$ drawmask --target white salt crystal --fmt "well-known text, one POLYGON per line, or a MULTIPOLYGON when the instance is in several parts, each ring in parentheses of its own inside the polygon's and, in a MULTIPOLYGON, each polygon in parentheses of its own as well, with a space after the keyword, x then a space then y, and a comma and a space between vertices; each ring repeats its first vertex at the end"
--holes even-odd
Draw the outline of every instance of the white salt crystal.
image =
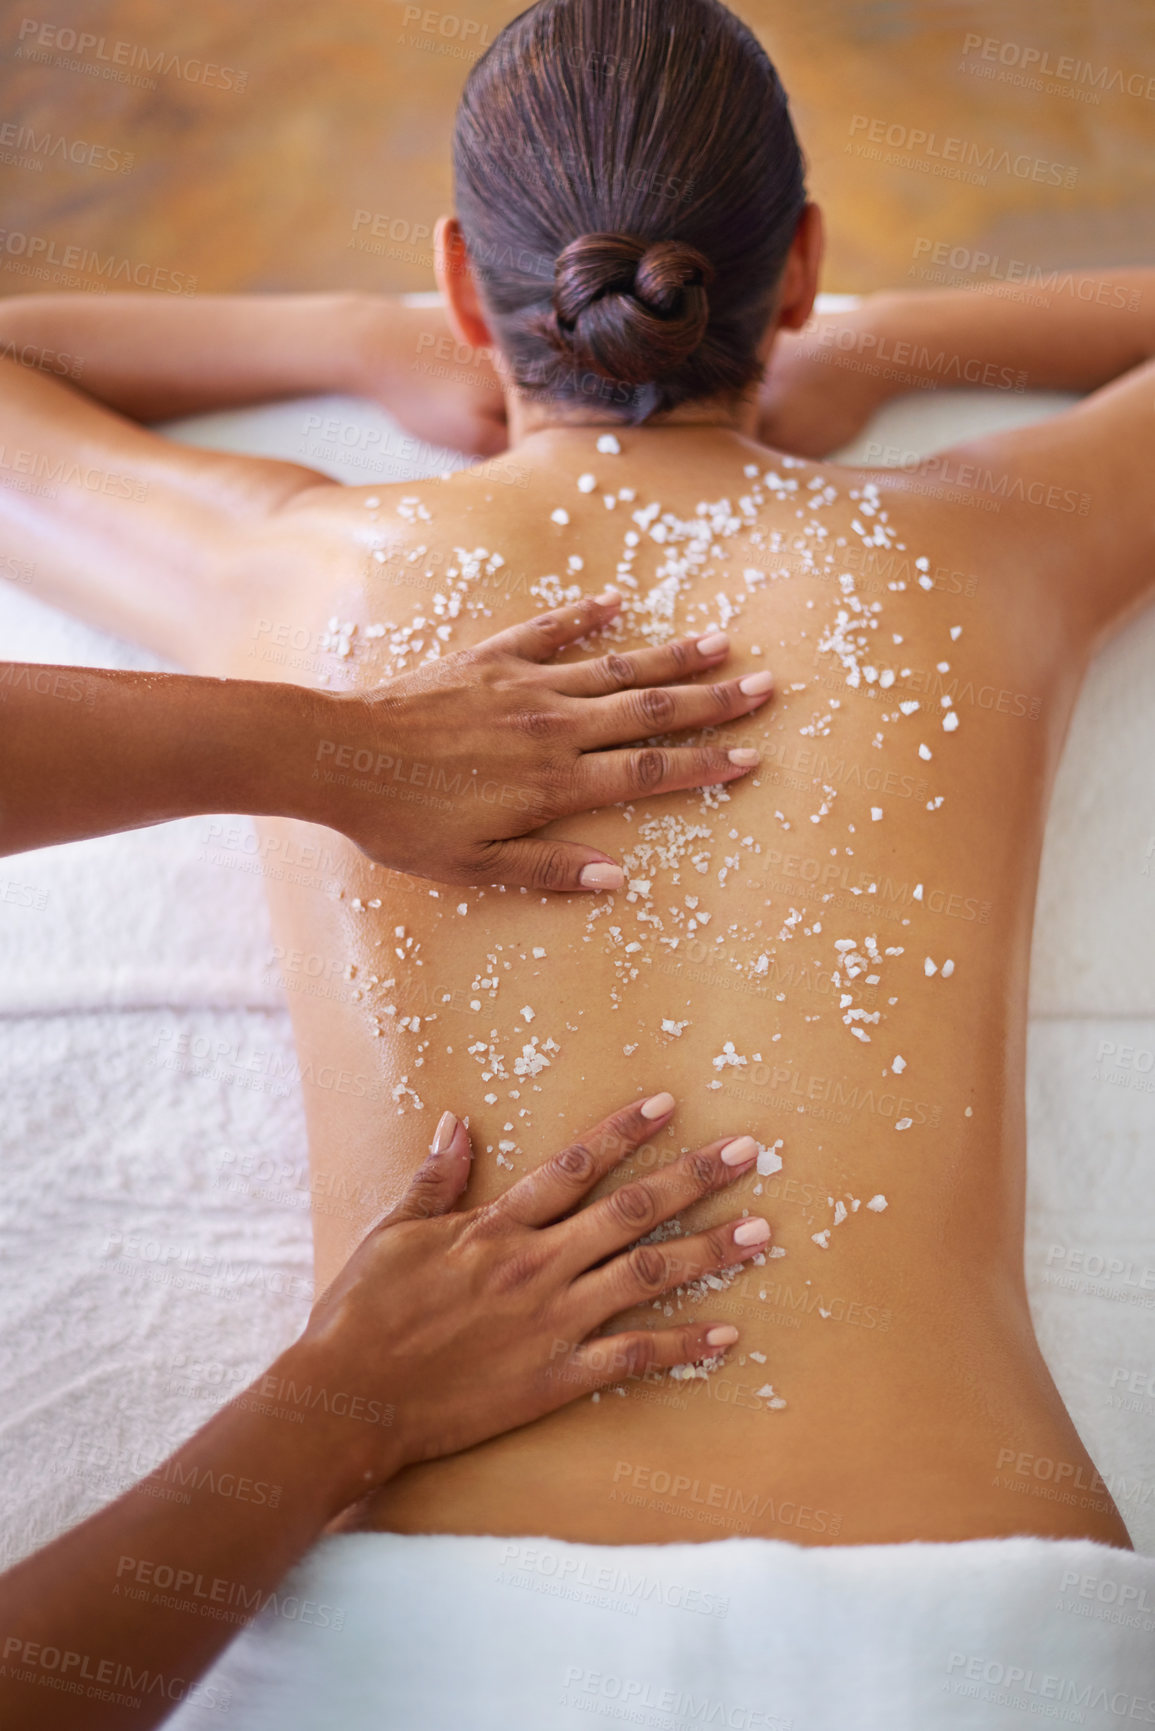
POLYGON ((878 807, 871 807, 871 815, 872 821, 881 821, 883 817, 883 809, 878 807))
POLYGON ((568 524, 570 520, 568 513, 565 509, 560 507, 551 512, 551 520, 556 523, 563 526, 568 524))
POLYGON ((918 750, 919 757, 924 761, 930 761, 932 758, 932 753, 929 747, 924 743, 920 743, 918 750))
POLYGON ((896 1074, 900 1074, 906 1069, 906 1060, 900 1055, 892 1059, 892 1069, 896 1074))
POLYGON ((949 959, 943 962, 941 970, 941 974, 943 978, 948 978, 953 974, 955 965, 953 961, 949 959))
POLYGON ((903 1131, 908 1129, 912 1126, 913 1120, 909 1118, 904 1118, 896 1121, 895 1127, 897 1131, 903 1131))
POLYGON ((524 1021, 531 1022, 535 1017, 535 1012, 531 1006, 526 1005, 522 1007, 520 1014, 524 1021))
POLYGON ((931 977, 937 973, 937 966, 929 956, 924 959, 924 973, 926 977, 931 977))
POLYGON ((578 488, 583 494, 587 494, 591 492, 595 489, 597 484, 596 477, 591 473, 587 472, 578 477, 577 484, 578 488))
POLYGON ((952 732, 958 728, 959 722, 958 713, 952 710, 944 715, 942 723, 944 731, 952 732))
POLYGON ((867 1202, 866 1206, 870 1211, 881 1212, 887 1207, 887 1200, 883 1194, 877 1194, 867 1202))
POLYGON ((757 1159, 757 1171, 762 1176, 768 1176, 781 1170, 783 1164, 781 1156, 777 1151, 783 1146, 783 1142, 780 1138, 769 1149, 760 1147, 757 1159))
POLYGON ((600 454, 620 454, 621 448, 619 440, 611 433, 599 436, 596 447, 600 454))

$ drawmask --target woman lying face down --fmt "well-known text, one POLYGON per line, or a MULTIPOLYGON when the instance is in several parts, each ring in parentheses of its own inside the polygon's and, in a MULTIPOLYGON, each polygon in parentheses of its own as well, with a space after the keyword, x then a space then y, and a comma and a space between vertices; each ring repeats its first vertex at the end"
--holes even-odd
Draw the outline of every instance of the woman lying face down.
MULTIPOLYGON (((752 1264, 713 1283, 678 1266, 679 1240, 723 1218, 709 1198, 669 1222, 630 1218, 649 1298, 622 1311, 622 1326, 662 1326, 710 1310, 742 1328, 741 1347, 709 1375, 644 1375, 450 1459, 412 1467, 350 1519, 398 1531, 527 1532, 608 1543, 763 1534, 812 1545, 968 1538, 1022 1532, 1128 1540, 1038 1353, 1023 1287, 1023 1057, 1028 953, 1039 847, 1053 773, 1081 672, 1100 641, 1146 594, 1151 539, 1138 485, 1155 330, 1099 301, 1032 313, 964 294, 882 295, 808 329, 821 244, 782 90, 764 53, 735 15, 708 0, 535 6, 505 30, 468 80, 455 139, 457 217, 440 229, 441 284, 456 337, 497 360, 466 375, 505 403, 511 456, 444 479, 346 489, 300 467, 182 452, 90 405, 84 432, 150 473, 145 508, 89 501, 77 534, 101 545, 101 563, 59 552, 61 597, 169 648, 176 616, 193 666, 349 691, 436 689, 438 663, 553 605, 619 587, 611 648, 627 653, 725 633, 736 678, 772 673, 778 695, 726 740, 760 753, 760 768, 730 788, 692 786, 549 826, 626 862, 626 885, 593 900, 433 883, 372 867, 352 846, 324 837, 329 884, 270 882, 277 945, 316 961, 338 990, 316 995, 285 973, 307 1092, 319 1281, 330 1279, 376 1214, 402 1193, 446 1100, 468 1118, 478 1156, 468 1200, 489 1203, 557 1137, 624 1099, 669 1088, 680 1111, 611 1182, 660 1172, 707 1139, 751 1131, 758 1162, 734 1193, 773 1233, 752 1264), (936 380, 941 352, 1026 371, 1031 385, 1103 391, 1067 416, 940 453, 934 472, 855 469, 820 459, 895 391, 936 380), (144 579, 146 554, 182 548, 164 624, 144 579), (861 358, 898 335, 913 358, 899 381, 866 370, 861 358), (270 618, 308 646, 295 663, 265 658, 270 618), (1033 1497, 1021 1462, 1053 1464, 1062 1495, 1033 1497)), ((228 354, 266 386, 294 310, 222 306, 160 308, 128 364, 113 355, 126 310, 80 309, 90 349, 106 344, 105 402, 127 408, 150 354, 155 403, 228 354)), ((404 757, 363 779, 365 801, 438 813, 436 773, 404 757)), ((670 717, 659 691, 636 696, 653 728, 646 773, 661 776, 670 717)), ((573 692, 614 689, 616 662, 573 651, 573 692)), ((413 397, 414 327, 405 313, 389 377, 413 397)), ((480 786, 477 800, 516 805, 518 788, 480 786)), ((469 739, 459 739, 452 774, 470 782, 469 739)), ((53 383, 49 416, 82 411, 53 383)), ((314 831, 279 825, 278 838, 317 841, 314 831)))

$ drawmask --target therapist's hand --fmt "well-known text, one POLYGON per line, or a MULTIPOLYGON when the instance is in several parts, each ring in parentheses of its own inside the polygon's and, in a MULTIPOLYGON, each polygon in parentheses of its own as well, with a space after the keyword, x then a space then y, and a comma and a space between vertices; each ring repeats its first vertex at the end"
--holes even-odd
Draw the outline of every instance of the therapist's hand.
POLYGON ((718 668, 730 650, 725 635, 675 641, 665 646, 563 664, 550 660, 559 650, 612 621, 622 597, 610 594, 558 609, 396 678, 375 691, 317 695, 321 708, 307 754, 310 770, 300 815, 344 832, 378 863, 453 885, 499 883, 554 892, 621 888, 624 873, 603 851, 575 842, 533 837, 531 833, 558 818, 660 793, 738 780, 759 761, 756 750, 701 747, 630 746, 631 742, 720 724, 752 714, 769 699, 772 677, 762 671, 714 684, 675 683, 718 668))
POLYGON ((705 1319, 677 1326, 599 1335, 608 1319, 712 1271, 742 1262, 764 1250, 770 1231, 767 1222, 737 1216, 721 1226, 655 1243, 639 1243, 653 1228, 751 1171, 758 1147, 749 1136, 721 1138, 591 1203, 589 1193, 625 1158, 670 1123, 675 1101, 666 1094, 622 1108, 516 1183, 494 1203, 466 1212, 455 1211, 472 1163, 468 1132, 448 1113, 438 1127, 443 1146, 417 1172, 403 1201, 371 1232, 316 1305, 305 1333, 290 1353, 293 1373, 395 1409, 391 1426, 335 1422, 333 1443, 352 1501, 405 1465, 453 1453, 530 1422, 591 1391, 643 1373, 720 1354, 737 1339, 737 1329, 705 1319))

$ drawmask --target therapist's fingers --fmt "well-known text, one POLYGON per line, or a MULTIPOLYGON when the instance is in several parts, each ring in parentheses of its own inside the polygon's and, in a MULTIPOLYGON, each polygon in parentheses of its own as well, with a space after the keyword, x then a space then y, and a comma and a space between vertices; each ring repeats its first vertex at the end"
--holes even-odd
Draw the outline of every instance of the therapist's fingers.
POLYGON ((619 750, 607 750, 585 753, 576 764, 567 812, 576 812, 674 791, 730 782, 747 775, 761 760, 756 748, 740 747, 727 750, 703 747, 663 748, 651 746, 619 750))
MULTIPOLYGON (((688 1153, 646 1177, 624 1185, 586 1207, 547 1234, 556 1265, 563 1274, 574 1277, 638 1240, 698 1201, 716 1193, 751 1170, 758 1156, 758 1144, 750 1135, 722 1139, 688 1153)), ((674 1238, 663 1247, 670 1250, 680 1249, 685 1241, 674 1238)), ((671 1279, 665 1286, 680 1284, 671 1279)))
POLYGON ((641 1329, 597 1337, 555 1353, 547 1374, 565 1400, 643 1375, 648 1370, 695 1364, 722 1354, 739 1339, 739 1331, 731 1324, 707 1322, 660 1330, 641 1329))
POLYGON ((580 1278, 571 1289, 571 1299, 577 1307, 577 1327, 597 1328, 610 1318, 718 1270, 734 1267, 764 1252, 771 1235, 769 1223, 762 1217, 745 1217, 696 1234, 655 1243, 638 1244, 628 1253, 580 1278))
POLYGON ((428 1156, 412 1177, 400 1203, 388 1213, 380 1224, 385 1225, 430 1218, 447 1213, 453 1208, 466 1187, 472 1165, 472 1148, 468 1131, 452 1112, 445 1111, 439 1120, 428 1156))
POLYGON ((490 1206, 489 1215, 495 1223, 540 1227, 556 1221, 578 1207, 591 1190, 628 1155, 636 1151, 668 1124, 677 1104, 671 1094, 665 1092, 639 1099, 611 1114, 509 1188, 490 1206))
POLYGON ((475 654, 479 656, 512 655, 533 662, 544 662, 563 648, 609 623, 621 607, 622 597, 617 591, 608 590, 600 596, 586 598, 579 602, 551 610, 528 621, 495 634, 478 645, 475 654))
POLYGON ((773 689, 773 675, 767 671, 759 671, 722 683, 667 687, 647 686, 583 703, 575 718, 574 744, 587 751, 652 736, 723 725, 727 722, 754 713, 768 701, 773 689))
POLYGON ((602 697, 629 689, 688 680, 695 674, 715 668, 729 655, 730 643, 725 633, 715 632, 696 638, 684 638, 662 646, 563 664, 543 670, 543 677, 554 691, 576 697, 602 697))

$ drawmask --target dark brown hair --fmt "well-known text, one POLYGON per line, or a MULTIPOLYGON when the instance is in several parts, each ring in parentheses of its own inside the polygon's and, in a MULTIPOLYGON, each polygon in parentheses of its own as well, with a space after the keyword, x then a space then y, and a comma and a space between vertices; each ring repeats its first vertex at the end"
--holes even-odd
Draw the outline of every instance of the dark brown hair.
POLYGON ((718 0, 541 0, 503 30, 466 81, 453 139, 456 207, 491 327, 519 389, 531 396, 595 403, 635 423, 689 400, 744 390, 760 377, 756 353, 805 199, 803 161, 778 74, 750 30, 718 0))

